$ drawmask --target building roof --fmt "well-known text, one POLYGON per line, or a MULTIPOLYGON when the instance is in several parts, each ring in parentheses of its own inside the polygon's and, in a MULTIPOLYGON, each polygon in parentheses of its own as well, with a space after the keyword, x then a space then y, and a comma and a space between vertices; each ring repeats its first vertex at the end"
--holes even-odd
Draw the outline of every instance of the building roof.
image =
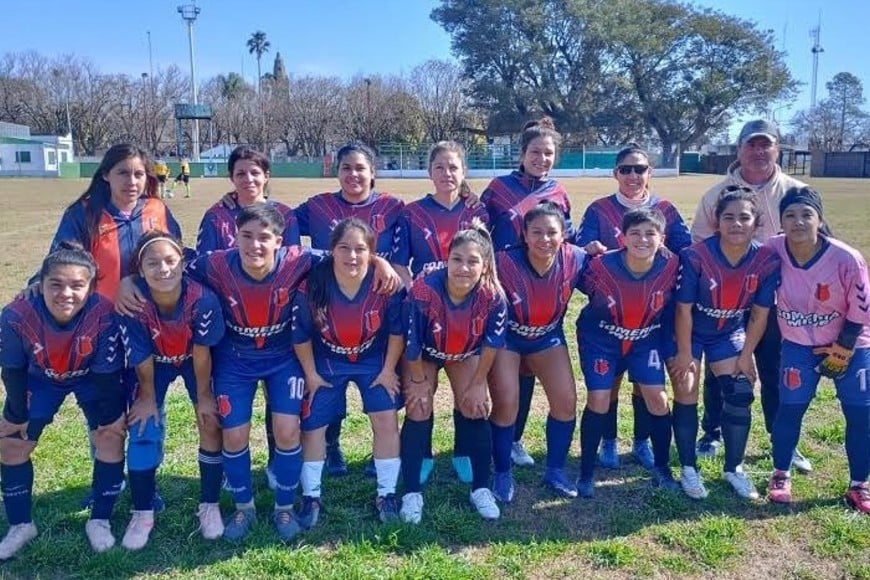
POLYGON ((11 137, 6 137, 0 136, 0 144, 17 145, 44 145, 44 142, 30 139, 26 139, 11 137))

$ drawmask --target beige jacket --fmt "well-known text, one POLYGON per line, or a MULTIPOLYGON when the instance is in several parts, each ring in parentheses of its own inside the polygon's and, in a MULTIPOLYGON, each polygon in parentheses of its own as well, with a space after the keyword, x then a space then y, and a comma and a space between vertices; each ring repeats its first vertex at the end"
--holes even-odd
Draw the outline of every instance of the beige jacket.
POLYGON ((773 178, 761 187, 751 185, 745 182, 740 175, 739 162, 735 162, 729 168, 725 179, 715 185, 704 194, 696 210, 690 229, 693 242, 701 241, 713 235, 717 228, 717 221, 715 215, 715 209, 721 190, 730 185, 744 186, 756 191, 758 196, 761 224, 755 235, 755 239, 762 243, 781 231, 779 204, 786 191, 792 187, 802 187, 806 184, 782 172, 779 166, 776 166, 776 172, 773 178))

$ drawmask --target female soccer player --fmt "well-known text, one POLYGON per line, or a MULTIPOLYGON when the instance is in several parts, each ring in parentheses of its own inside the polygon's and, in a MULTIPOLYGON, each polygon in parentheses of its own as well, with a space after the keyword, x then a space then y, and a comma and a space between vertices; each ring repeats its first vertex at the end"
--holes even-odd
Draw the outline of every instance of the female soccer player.
MULTIPOLYGON (((783 235, 773 237, 767 243, 781 258, 780 283, 777 290, 777 316, 783 339, 780 378, 780 402, 774 422, 772 435, 774 471, 768 486, 768 497, 773 503, 789 503, 791 499, 790 464, 799 438, 802 421, 822 376, 833 379, 846 423, 845 446, 851 479, 845 497, 846 502, 861 513, 870 513, 870 489, 866 480, 870 474, 870 390, 866 387, 870 367, 870 303, 868 299, 869 282, 866 262, 857 250, 830 236, 824 218, 821 196, 809 187, 794 187, 786 192, 779 205, 783 235)), ((748 334, 745 348, 738 363, 744 372, 752 373, 751 351, 760 339, 760 331, 748 334)))
POLYGON ((406 414, 401 433, 401 467, 405 492, 400 513, 402 521, 419 524, 422 516, 423 498, 421 493, 420 472, 426 441, 431 439, 431 415, 438 371, 442 366, 447 373, 454 399, 455 436, 469 455, 472 467, 471 503, 484 519, 498 519, 500 511, 489 488, 491 453, 491 433, 488 419, 487 378, 498 350, 504 346, 506 306, 496 275, 491 238, 483 224, 473 224, 472 228, 456 232, 449 247, 447 267, 415 280, 406 303, 408 331, 402 380, 406 414))
MULTIPOLYGON (((465 180, 466 169, 465 154, 461 145, 452 141, 442 141, 433 146, 429 155, 429 174, 435 191, 421 199, 405 205, 397 225, 397 235, 393 258, 409 288, 412 279, 446 267, 449 245, 456 232, 468 228, 475 218, 485 223, 489 220, 487 210, 481 203, 470 203, 470 191, 465 180)), ((454 466, 460 479, 467 484, 471 482, 471 471, 466 454, 454 446, 454 466)), ((421 480, 426 481, 434 465, 432 457, 431 441, 429 441, 422 465, 421 480)))
POLYGON ((182 276, 184 261, 181 243, 164 232, 155 230, 144 235, 137 246, 135 265, 140 277, 135 283, 146 300, 144 309, 134 316, 121 318, 128 365, 136 369, 138 384, 128 416, 129 437, 127 459, 133 507, 132 517, 122 541, 124 547, 135 551, 146 545, 154 523, 153 501, 156 471, 162 460, 166 428, 163 407, 168 386, 178 377, 182 377, 189 396, 196 407, 200 446, 198 453, 200 476, 200 502, 198 514, 201 531, 205 539, 216 539, 222 535, 223 529, 218 503, 223 470, 221 464, 221 435, 211 384, 212 361, 210 348, 216 345, 224 335, 225 327, 218 299, 211 290, 182 276))
POLYGON ((592 497, 594 490, 593 477, 597 451, 608 421, 607 415, 615 378, 627 371, 632 382, 638 383, 646 406, 651 413, 650 426, 654 460, 653 483, 670 490, 680 489, 668 466, 671 437, 671 418, 665 386, 665 374, 662 357, 663 334, 662 325, 676 285, 679 259, 663 247, 665 220, 661 212, 654 208, 642 207, 625 212, 621 226, 625 241, 625 248, 603 254, 591 260, 583 275, 580 288, 590 298, 577 320, 580 361, 588 392, 587 404, 581 420, 581 474, 578 483, 578 494, 583 497, 592 497))
POLYGON ((321 502, 321 480, 325 454, 325 431, 329 423, 346 413, 346 388, 351 380, 360 391, 364 412, 369 415, 374 438, 373 453, 377 479, 376 509, 382 522, 398 519, 399 508, 395 492, 400 467, 397 410, 400 405, 400 390, 397 369, 404 347, 404 336, 401 313, 405 291, 389 296, 374 292, 371 262, 375 249, 375 234, 368 225, 355 218, 348 218, 338 223, 331 233, 330 248, 332 255, 313 269, 294 297, 293 335, 295 352, 305 373, 306 398, 303 403, 302 438, 304 460, 301 479, 303 498, 298 517, 303 527, 309 528, 317 523, 321 502))
MULTIPOLYGON (((523 218, 526 212, 543 201, 552 201, 563 211, 568 237, 572 236, 569 196, 564 187, 548 175, 554 165, 562 139, 548 116, 536 121, 530 121, 524 126, 520 139, 520 168, 508 175, 495 178, 481 195, 481 201, 486 207, 490 217, 489 222, 495 249, 501 250, 522 244, 523 218)), ((525 466, 534 465, 534 460, 525 450, 522 443, 522 437, 531 404, 535 381, 533 376, 524 371, 520 377, 520 398, 511 457, 514 463, 525 466)))
MULTIPOLYGON (((376 255, 391 261, 398 220, 404 205, 400 199, 375 191, 375 153, 367 146, 356 141, 344 146, 337 152, 339 191, 318 194, 298 206, 295 210, 301 236, 310 236, 311 247, 317 250, 326 250, 329 246, 330 233, 338 222, 349 217, 354 217, 368 224, 376 234, 376 255)), ((348 468, 339 444, 342 419, 338 419, 329 425, 326 435, 327 447, 326 469, 329 474, 334 476, 347 474, 348 468)))
POLYGON ((561 209, 553 203, 543 202, 524 215, 523 246, 497 253, 496 260, 498 275, 508 301, 506 348, 498 351, 490 377, 493 400, 491 423, 495 471, 492 490, 499 502, 510 503, 514 492, 514 482, 511 473, 511 449, 519 395, 518 373, 522 363, 541 381, 549 402, 549 412, 546 425, 547 455, 544 482, 562 496, 577 497, 575 483, 566 476, 564 468, 576 424, 576 387, 562 324, 573 289, 577 286, 586 258, 585 251, 565 242, 566 224, 561 209))
POLYGON ((123 481, 125 422, 125 399, 120 376, 124 361, 119 328, 110 302, 94 292, 97 267, 92 257, 77 244, 62 242, 43 262, 39 275, 40 292, 16 299, 1 312, 0 325, 3 347, 0 351, 0 363, 6 398, 0 429, 0 474, 4 506, 10 527, 0 546, 0 559, 9 559, 38 534, 31 517, 31 509, 34 472, 31 457, 42 432, 51 422, 67 395, 72 392, 87 421, 95 451, 93 477, 94 504, 85 530, 93 549, 99 553, 110 549, 115 542, 110 525, 111 514, 123 481))
MULTIPOLYGON (((650 185, 653 169, 648 153, 635 145, 629 145, 618 152, 613 175, 618 184, 617 192, 592 202, 586 209, 579 229, 572 242, 583 248, 591 255, 624 247, 625 241, 621 226, 624 214, 631 209, 641 207, 657 208, 665 218, 665 245, 674 255, 691 244, 689 229, 674 205, 651 192, 650 185)), ((649 443, 649 414, 639 389, 635 386, 632 395, 632 404, 634 415, 634 439, 632 449, 633 454, 644 467, 651 469, 654 463, 649 443)), ((618 398, 622 377, 618 375, 612 391, 612 399, 608 414, 608 422, 599 452, 599 461, 604 467, 615 468, 619 466, 617 435, 618 398)))
POLYGON ((752 240, 759 225, 759 212, 756 195, 749 188, 732 186, 723 190, 715 210, 718 226, 716 235, 682 250, 680 283, 676 293, 675 322, 676 354, 666 362, 674 389, 673 432, 682 468, 680 484, 690 498, 701 499, 708 495, 697 469, 695 442, 698 430, 698 401, 700 360, 703 354, 725 398, 722 428, 725 450, 724 477, 740 497, 757 500, 758 494, 750 479, 745 475, 742 465, 751 423, 751 405, 754 399, 752 382, 735 366, 744 345, 746 330, 745 320, 751 309, 751 325, 761 324, 761 332, 774 298, 779 260, 773 251, 752 240))

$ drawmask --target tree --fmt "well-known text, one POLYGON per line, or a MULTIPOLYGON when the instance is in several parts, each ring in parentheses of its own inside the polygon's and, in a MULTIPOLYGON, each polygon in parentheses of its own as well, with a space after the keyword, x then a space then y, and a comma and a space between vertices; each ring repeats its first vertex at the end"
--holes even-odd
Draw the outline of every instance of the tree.
POLYGON ((847 145, 847 137, 852 138, 854 133, 859 131, 866 114, 860 109, 864 102, 862 82, 854 75, 847 72, 840 72, 834 76, 832 80, 825 84, 829 94, 829 105, 839 113, 839 130, 838 149, 843 150, 847 145))
POLYGON ((261 58, 270 48, 270 43, 266 38, 266 33, 259 30, 253 33, 252 33, 246 44, 250 54, 255 54, 257 61, 257 68, 258 72, 257 79, 257 90, 259 95, 262 76, 261 69, 261 58))
POLYGON ((828 97, 818 102, 815 108, 798 111, 791 120, 792 130, 796 139, 807 144, 810 149, 824 151, 847 151, 852 144, 867 144, 870 115, 860 108, 864 102, 862 82, 856 76, 847 72, 841 72, 834 76, 826 85, 828 97))
POLYGON ((449 61, 437 60, 430 60, 412 69, 410 74, 409 85, 410 94, 416 99, 419 108, 422 122, 427 134, 428 139, 435 142, 452 138, 458 131, 467 126, 469 118, 468 110, 469 102, 466 96, 467 82, 463 79, 461 67, 449 61))

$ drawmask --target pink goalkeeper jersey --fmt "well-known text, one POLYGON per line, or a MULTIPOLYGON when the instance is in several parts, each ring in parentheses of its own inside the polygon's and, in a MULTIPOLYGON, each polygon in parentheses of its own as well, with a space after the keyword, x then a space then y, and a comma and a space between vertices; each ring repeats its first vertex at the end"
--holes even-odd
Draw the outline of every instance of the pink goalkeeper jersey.
POLYGON ((796 264, 786 248, 785 236, 781 235, 769 239, 767 245, 776 251, 781 257, 780 283, 777 290, 777 313, 779 326, 784 339, 804 346, 820 346, 834 343, 847 320, 865 325, 856 343, 856 348, 870 347, 870 317, 868 295, 870 287, 866 262, 859 252, 836 239, 824 238, 825 246, 813 259, 802 267, 796 264))

